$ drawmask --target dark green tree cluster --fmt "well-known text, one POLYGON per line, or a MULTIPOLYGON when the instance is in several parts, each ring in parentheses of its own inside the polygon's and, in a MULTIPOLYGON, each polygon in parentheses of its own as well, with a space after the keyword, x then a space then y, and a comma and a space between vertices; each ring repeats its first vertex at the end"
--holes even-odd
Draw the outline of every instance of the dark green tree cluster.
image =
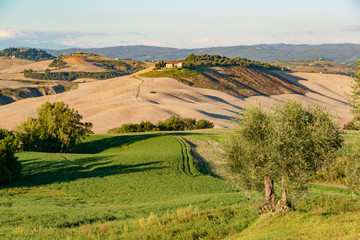
POLYGON ((20 163, 17 161, 17 157, 15 157, 14 152, 18 150, 18 142, 15 136, 12 132, 2 129, 0 129, 0 186, 9 184, 15 181, 20 177, 22 168, 20 163))
POLYGON ((166 62, 162 60, 163 61, 160 61, 155 64, 155 68, 153 69, 158 70, 159 70, 164 67, 166 66, 166 62))
POLYGON ((35 72, 31 69, 27 70, 25 68, 24 73, 24 77, 35 79, 46 80, 58 80, 71 81, 80 78, 89 78, 103 80, 117 77, 122 76, 128 74, 124 71, 120 71, 98 72, 52 72, 48 69, 43 73, 35 72))
POLYGON ((137 132, 160 131, 179 131, 199 129, 213 128, 214 124, 207 120, 202 119, 198 121, 194 119, 188 118, 180 118, 173 116, 163 121, 159 121, 157 125, 155 125, 148 121, 144 122, 143 120, 140 124, 123 124, 121 127, 108 130, 108 133, 128 133, 137 132))
POLYGON ((253 68, 259 68, 271 70, 281 70, 280 66, 275 66, 271 65, 268 63, 264 63, 257 61, 252 60, 245 58, 237 57, 233 58, 229 58, 224 56, 214 55, 210 55, 206 54, 202 55, 197 55, 191 54, 184 60, 185 66, 185 67, 208 66, 239 66, 253 68))
POLYGON ((10 57, 14 56, 17 58, 30 60, 37 61, 50 60, 55 58, 55 57, 42 50, 31 48, 28 49, 11 47, 12 48, 7 48, 3 50, 0 52, 0 56, 10 57))
POLYGON ((18 139, 19 139, 22 150, 46 152, 65 152, 77 144, 86 136, 92 133, 91 128, 92 128, 92 124, 88 122, 81 122, 82 117, 76 110, 68 108, 70 107, 62 102, 54 102, 56 103, 45 102, 38 110, 38 118, 29 118, 22 124, 16 128, 16 134, 18 139))
POLYGON ((49 64, 49 67, 64 68, 68 67, 67 63, 64 61, 62 56, 60 56, 56 58, 49 64))
POLYGON ((343 141, 342 132, 329 113, 319 107, 305 107, 297 101, 288 100, 281 106, 276 106, 271 113, 267 113, 259 106, 246 109, 237 121, 237 131, 227 143, 226 154, 230 173, 235 184, 244 189, 251 190, 265 190, 265 203, 262 210, 271 211, 285 209, 298 200, 300 196, 308 190, 310 180, 323 166, 329 164, 335 160, 337 150, 342 147, 343 141), (279 201, 275 195, 274 186, 280 186, 281 197, 279 201))

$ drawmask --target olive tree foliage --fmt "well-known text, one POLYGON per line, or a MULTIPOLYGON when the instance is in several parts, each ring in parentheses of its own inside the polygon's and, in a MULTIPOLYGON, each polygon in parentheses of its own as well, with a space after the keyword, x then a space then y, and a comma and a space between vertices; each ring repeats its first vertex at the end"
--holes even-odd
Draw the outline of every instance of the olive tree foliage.
POLYGON ((56 103, 45 102, 38 110, 38 118, 29 118, 22 124, 16 128, 16 133, 17 137, 20 141, 23 150, 47 152, 65 152, 77 144, 86 136, 92 133, 91 129, 93 124, 89 122, 81 122, 82 117, 77 110, 70 109, 69 106, 62 102, 54 102, 56 103))
POLYGON ((351 152, 346 153, 345 158, 346 158, 345 165, 345 181, 347 186, 352 190, 358 192, 360 192, 360 144, 358 141, 353 147, 351 152))
POLYGON ((225 154, 231 179, 238 187, 247 190, 265 190, 265 202, 262 210, 269 211, 287 209, 287 206, 295 204, 301 195, 307 191, 311 177, 323 166, 332 162, 336 157, 336 152, 343 144, 342 132, 329 113, 319 107, 304 107, 300 102, 293 100, 287 100, 284 104, 275 106, 269 113, 265 112, 260 105, 246 109, 236 121, 236 132, 229 139, 226 145, 225 154), (280 197, 275 195, 275 187, 279 187, 280 197))
POLYGON ((3 129, 0 129, 0 186, 10 184, 16 180, 20 177, 22 168, 20 163, 17 161, 17 157, 15 157, 14 152, 18 150, 18 142, 13 133, 3 129))
MULTIPOLYGON (((346 162, 345 167, 345 180, 349 188, 355 191, 360 191, 360 142, 356 142, 352 149, 352 150, 345 155, 346 162)), ((353 125, 353 129, 359 130, 360 126, 360 62, 358 62, 357 65, 358 70, 354 79, 354 82, 352 86, 352 92, 347 95, 349 104, 352 108, 353 118, 352 122, 349 124, 353 125)))
POLYGON ((358 62, 357 63, 357 71, 354 78, 354 82, 352 85, 352 91, 349 93, 347 95, 348 102, 351 107, 351 110, 353 114, 353 119, 351 123, 349 124, 353 125, 354 130, 355 129, 359 129, 360 127, 360 61, 358 62))

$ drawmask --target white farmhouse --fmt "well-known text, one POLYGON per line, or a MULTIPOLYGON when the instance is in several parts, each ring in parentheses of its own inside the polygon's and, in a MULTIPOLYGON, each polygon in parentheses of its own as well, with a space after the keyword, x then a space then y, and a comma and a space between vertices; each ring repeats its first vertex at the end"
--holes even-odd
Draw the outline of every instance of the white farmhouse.
POLYGON ((167 62, 166 64, 166 68, 181 68, 183 65, 183 63, 181 62, 167 62))

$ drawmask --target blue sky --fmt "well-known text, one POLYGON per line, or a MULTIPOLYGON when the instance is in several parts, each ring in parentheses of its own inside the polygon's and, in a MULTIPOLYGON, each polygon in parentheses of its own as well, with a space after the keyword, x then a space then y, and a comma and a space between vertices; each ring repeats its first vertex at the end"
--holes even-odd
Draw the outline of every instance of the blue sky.
POLYGON ((236 0, 182 0, 175 1, 155 0, 151 1, 147 0, 45 0, 0 0, 0 48, 12 46, 25 46, 49 48, 86 47, 100 47, 126 45, 145 45, 184 48, 194 48, 218 46, 247 45, 269 43, 307 44, 336 43, 360 43, 360 0, 236 0))

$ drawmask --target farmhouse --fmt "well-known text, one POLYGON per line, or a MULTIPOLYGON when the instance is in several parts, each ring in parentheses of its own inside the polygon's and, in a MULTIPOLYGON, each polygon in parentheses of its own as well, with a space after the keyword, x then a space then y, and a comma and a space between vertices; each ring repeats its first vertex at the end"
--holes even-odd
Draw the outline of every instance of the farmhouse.
POLYGON ((167 62, 166 64, 166 68, 181 68, 183 65, 183 63, 181 62, 167 62))

